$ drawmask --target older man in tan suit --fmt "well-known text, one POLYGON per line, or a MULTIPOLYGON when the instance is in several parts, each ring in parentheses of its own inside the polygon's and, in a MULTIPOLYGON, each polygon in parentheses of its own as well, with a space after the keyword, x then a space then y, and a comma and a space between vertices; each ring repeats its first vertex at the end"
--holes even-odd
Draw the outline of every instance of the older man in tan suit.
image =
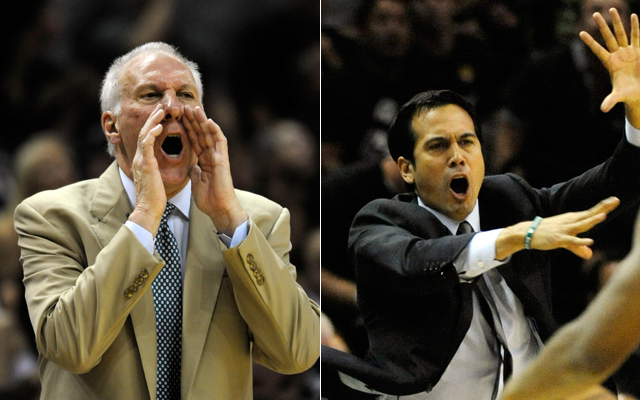
POLYGON ((205 116, 201 106, 202 86, 196 66, 164 43, 149 43, 116 60, 106 75, 102 90, 102 126, 115 161, 99 179, 80 182, 55 191, 44 192, 27 199, 16 209, 15 225, 20 237, 27 303, 37 339, 43 399, 252 399, 252 359, 280 373, 298 373, 312 366, 319 356, 319 309, 296 282, 296 269, 289 261, 289 211, 260 196, 234 189, 230 173, 226 139, 218 126, 205 116))

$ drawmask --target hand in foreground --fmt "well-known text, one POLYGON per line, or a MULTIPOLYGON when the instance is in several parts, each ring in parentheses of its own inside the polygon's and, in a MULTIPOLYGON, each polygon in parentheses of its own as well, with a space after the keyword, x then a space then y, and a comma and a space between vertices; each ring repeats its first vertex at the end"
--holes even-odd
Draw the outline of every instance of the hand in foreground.
POLYGON ((193 196, 197 207, 211 218, 219 232, 232 237, 235 229, 249 217, 242 208, 235 194, 230 169, 227 144, 227 140, 220 128, 213 120, 207 118, 201 107, 194 107, 186 106, 182 122, 186 129, 199 163, 193 166, 190 174, 193 196))
MULTIPOLYGON (((628 107, 633 106, 640 110, 640 32, 637 14, 631 14, 631 42, 629 43, 622 21, 616 9, 610 9, 615 36, 611 31, 604 18, 601 14, 596 12, 593 17, 606 44, 607 49, 603 48, 589 33, 582 31, 579 36, 583 41, 601 61, 610 74, 612 85, 612 91, 604 100, 601 105, 601 111, 608 112, 617 102, 624 102, 628 107)), ((635 124, 630 118, 631 123, 635 126, 640 126, 635 124)))
MULTIPOLYGON (((590 247, 593 243, 593 239, 576 236, 589 230, 606 219, 606 215, 612 211, 621 203, 617 197, 609 197, 588 210, 577 212, 570 212, 543 219, 533 234, 530 248, 538 250, 549 250, 564 248, 585 259, 591 258, 593 254, 590 247)), ((496 259, 503 259, 524 248, 523 239, 532 222, 526 221, 504 229, 496 241, 496 259)))
POLYGON ((164 109, 159 104, 149 117, 139 134, 137 149, 133 159, 131 169, 136 191, 136 206, 128 219, 149 231, 155 237, 159 228, 160 220, 166 206, 166 194, 159 168, 154 152, 154 145, 156 137, 162 133, 163 129, 161 122, 165 115, 164 109))

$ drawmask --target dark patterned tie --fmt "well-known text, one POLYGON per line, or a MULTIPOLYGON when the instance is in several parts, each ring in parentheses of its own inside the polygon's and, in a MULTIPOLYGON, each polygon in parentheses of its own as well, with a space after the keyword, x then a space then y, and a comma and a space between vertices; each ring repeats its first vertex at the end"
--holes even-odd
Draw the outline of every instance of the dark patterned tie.
MULTIPOLYGON (((512 357, 507 345, 506 336, 504 332, 498 311, 492 296, 482 274, 476 280, 474 288, 480 304, 481 311, 502 349, 501 355, 499 353, 500 363, 503 368, 503 381, 506 382, 509 378, 512 372, 513 364, 512 357)), ((459 226, 456 235, 470 233, 474 232, 473 227, 466 221, 462 221, 459 226)), ((499 386, 500 376, 500 367, 498 370, 498 377, 495 384, 493 398, 496 399, 499 386)))
POLYGON ((166 264, 155 279, 152 284, 156 318, 157 340, 157 400, 179 400, 180 396, 182 320, 182 277, 179 251, 175 237, 168 227, 167 218, 176 207, 168 202, 162 217, 155 244, 156 249, 166 264))

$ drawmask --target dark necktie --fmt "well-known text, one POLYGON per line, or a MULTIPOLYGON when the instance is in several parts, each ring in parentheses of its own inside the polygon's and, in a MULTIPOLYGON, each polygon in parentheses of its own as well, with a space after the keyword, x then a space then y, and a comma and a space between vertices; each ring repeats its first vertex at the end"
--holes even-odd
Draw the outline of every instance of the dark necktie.
MULTIPOLYGON (((498 311, 494 301, 483 275, 476 278, 474 289, 479 301, 482 313, 499 343, 501 348, 499 356, 500 362, 494 392, 493 398, 496 398, 500 380, 500 365, 503 365, 503 381, 506 382, 509 378, 512 372, 513 364, 512 357, 507 345, 506 336, 504 332, 498 311)), ((467 221, 463 221, 459 226, 456 235, 475 232, 467 221)))
POLYGON ((152 284, 156 318, 157 340, 157 400, 180 400, 180 394, 182 319, 182 277, 179 251, 175 237, 168 227, 167 218, 176 207, 168 202, 162 217, 155 244, 156 249, 166 263, 152 284))

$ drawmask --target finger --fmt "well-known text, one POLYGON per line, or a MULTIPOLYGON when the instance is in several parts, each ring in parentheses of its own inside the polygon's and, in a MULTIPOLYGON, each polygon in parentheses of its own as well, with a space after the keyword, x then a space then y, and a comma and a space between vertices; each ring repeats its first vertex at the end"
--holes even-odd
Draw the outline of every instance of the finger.
POLYGON ((154 127, 143 137, 139 141, 138 147, 143 155, 143 159, 149 157, 154 157, 154 146, 156 137, 162 133, 163 129, 163 125, 159 124, 154 127))
POLYGON ((589 259, 593 256, 593 252, 591 248, 587 246, 568 246, 567 249, 579 257, 585 259, 589 259))
POLYGON ((581 220, 571 226, 570 232, 577 234, 588 231, 596 225, 606 220, 606 213, 599 213, 586 218, 581 220))
POLYGON ((603 101, 600 107, 602 112, 606 113, 610 111, 618 102, 620 102, 619 96, 617 91, 613 90, 603 101))
POLYGON ((637 14, 635 14, 635 13, 631 15, 631 45, 634 47, 640 47, 640 31, 639 22, 637 14))
POLYGON ((579 35, 582 40, 591 50, 598 58, 602 63, 606 63, 610 57, 610 53, 595 40, 588 32, 582 31, 579 35))
POLYGON ((601 201, 588 210, 591 215, 602 213, 608 214, 620 205, 620 201, 616 196, 611 196, 601 201))
POLYGON ((215 142, 216 151, 227 152, 227 141, 226 137, 223 133, 219 125, 209 118, 204 125, 207 126, 208 130, 211 134, 210 136, 207 136, 207 139, 211 141, 210 145, 213 146, 215 142))
POLYGON ((191 168, 190 173, 189 173, 192 184, 196 184, 200 181, 201 175, 201 168, 196 164, 194 164, 191 168))
POLYGON ((607 48, 610 52, 616 52, 619 48, 617 41, 610 29, 603 16, 599 12, 595 12, 593 17, 606 44, 607 48))
MULTIPOLYGON (((189 117, 183 117, 182 122, 187 132, 190 141, 195 152, 198 156, 202 153, 203 149, 199 142, 197 133, 194 129, 189 117)), ((185 116, 189 114, 193 117, 193 112, 190 106, 185 106, 185 116)))
POLYGON ((161 105, 158 105, 151 114, 145 123, 143 127, 139 133, 139 138, 143 139, 149 132, 152 129, 157 125, 160 124, 164 117, 165 112, 161 105))
POLYGON ((198 118, 198 110, 203 113, 200 107, 196 107, 192 109, 190 121, 193 127, 195 132, 197 133, 197 137, 200 145, 204 150, 207 146, 207 144, 204 137, 205 133, 203 128, 198 118))
POLYGON ((612 18, 612 22, 617 40, 618 45, 622 47, 628 47, 628 40, 623 23, 618 12, 615 8, 611 8, 609 11, 612 18))

